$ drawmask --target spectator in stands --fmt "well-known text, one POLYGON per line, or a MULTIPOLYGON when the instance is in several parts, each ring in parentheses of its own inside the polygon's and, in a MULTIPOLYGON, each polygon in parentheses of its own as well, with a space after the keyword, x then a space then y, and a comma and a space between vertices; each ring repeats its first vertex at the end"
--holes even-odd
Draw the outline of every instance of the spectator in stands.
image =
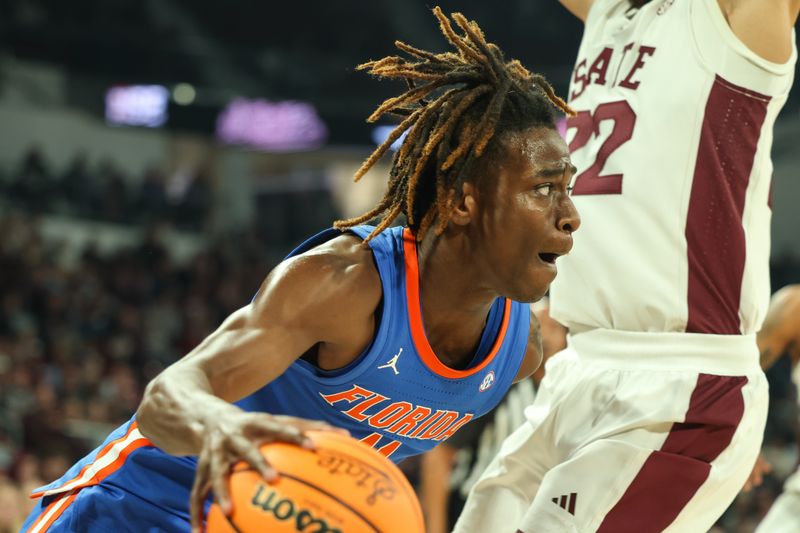
POLYGON ((50 206, 51 197, 55 191, 53 179, 40 148, 32 147, 25 155, 17 172, 13 175, 10 186, 11 193, 21 200, 27 208, 39 212, 47 210, 50 206))
POLYGON ((0 185, 5 184, 5 192, 12 204, 33 213, 55 213, 124 224, 146 223, 168 220, 183 230, 197 231, 204 230, 212 201, 212 182, 210 168, 183 169, 169 180, 169 188, 165 176, 157 166, 148 167, 141 180, 132 179, 110 159, 103 160, 93 169, 85 152, 79 152, 63 172, 57 175, 52 173, 43 153, 38 147, 31 147, 7 180, 0 180, 0 185))
POLYGON ((78 215, 85 215, 91 212, 91 200, 87 192, 91 190, 92 182, 88 168, 88 155, 84 152, 80 152, 72 161, 67 170, 60 178, 60 190, 64 206, 63 209, 70 213, 78 215))

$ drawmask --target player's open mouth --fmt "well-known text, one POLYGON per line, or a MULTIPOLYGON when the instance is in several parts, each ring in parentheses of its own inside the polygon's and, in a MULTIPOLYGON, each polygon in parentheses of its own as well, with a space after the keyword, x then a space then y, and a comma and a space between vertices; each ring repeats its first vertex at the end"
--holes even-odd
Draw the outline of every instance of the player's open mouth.
POLYGON ((538 254, 540 259, 544 262, 550 264, 555 264, 556 259, 560 255, 553 253, 541 253, 539 254, 538 254))

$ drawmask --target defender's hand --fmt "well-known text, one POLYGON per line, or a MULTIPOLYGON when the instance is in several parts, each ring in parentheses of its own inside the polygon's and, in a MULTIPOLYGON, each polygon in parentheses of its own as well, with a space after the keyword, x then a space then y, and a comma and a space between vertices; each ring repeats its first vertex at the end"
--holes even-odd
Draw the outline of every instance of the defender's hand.
POLYGON ((288 416, 243 412, 232 416, 227 416, 225 420, 218 420, 206 427, 190 499, 190 512, 192 533, 202 532, 204 502, 209 490, 213 490, 214 496, 222 511, 227 515, 231 515, 232 509, 228 488, 228 480, 232 466, 242 460, 248 463, 268 482, 276 480, 278 476, 276 472, 268 463, 259 450, 260 445, 271 442, 286 442, 298 445, 308 449, 313 449, 313 443, 304 433, 309 430, 325 430, 348 434, 346 430, 335 428, 324 422, 307 420, 288 416))

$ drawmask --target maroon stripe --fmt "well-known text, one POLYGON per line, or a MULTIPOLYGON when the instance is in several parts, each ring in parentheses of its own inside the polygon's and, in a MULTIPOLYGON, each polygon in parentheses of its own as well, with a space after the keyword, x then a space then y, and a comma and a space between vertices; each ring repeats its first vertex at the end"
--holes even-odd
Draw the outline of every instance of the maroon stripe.
POLYGON ((568 510, 571 514, 575 515, 575 509, 577 494, 575 493, 570 493, 569 506, 568 510))
POLYGON ((687 242, 688 268, 688 311, 687 332, 722 334, 740 334, 739 305, 745 258, 745 236, 742 220, 746 192, 757 146, 770 98, 732 84, 717 76, 707 100, 692 185, 685 235, 687 242))
POLYGON ((691 397, 684 423, 674 423, 661 449, 651 453, 622 497, 606 516, 597 533, 617 533, 625 531, 661 531, 670 525, 708 477, 712 462, 729 446, 744 412, 742 389, 747 382, 747 377, 715 376, 701 373, 691 397))
POLYGON ((562 495, 560 498, 559 506, 564 509, 566 509, 567 504, 567 500, 568 496, 566 495, 562 495))

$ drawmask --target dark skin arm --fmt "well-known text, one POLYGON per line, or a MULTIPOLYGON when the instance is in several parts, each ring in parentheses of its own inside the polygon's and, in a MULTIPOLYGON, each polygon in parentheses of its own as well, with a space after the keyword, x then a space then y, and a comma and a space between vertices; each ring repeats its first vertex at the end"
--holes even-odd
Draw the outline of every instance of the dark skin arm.
POLYGON ((542 330, 540 322, 532 307, 531 308, 531 319, 529 337, 526 352, 517 374, 514 380, 515 383, 532 375, 541 365, 543 361, 543 351, 542 330))
POLYGON ((203 500, 211 489, 224 512, 232 511, 226 482, 231 466, 242 459, 248 462, 268 481, 277 475, 257 450, 261 443, 282 441, 311 446, 304 432, 310 429, 334 429, 327 424, 285 416, 246 412, 231 403, 246 397, 278 377, 297 359, 310 351, 316 353, 316 364, 325 369, 339 368, 351 362, 367 345, 374 335, 375 311, 381 300, 381 283, 370 252, 355 236, 341 236, 307 253, 282 263, 265 279, 255 300, 227 318, 221 326, 185 357, 168 368, 149 384, 137 413, 139 430, 158 447, 173 455, 198 455, 198 467, 191 499, 191 515, 193 532, 201 529, 203 500))
POLYGON ((421 457, 419 495, 425 516, 426 533, 448 533, 448 511, 450 491, 449 482, 458 449, 444 442, 426 453, 421 457))
MULTIPOLYGON (((767 370, 784 354, 788 352, 792 360, 792 366, 796 365, 800 359, 800 285, 790 285, 780 290, 773 295, 767 315, 761 329, 757 335, 757 342, 760 354, 760 362, 762 369, 767 370)), ((773 470, 771 465, 760 455, 743 489, 746 492, 762 483, 763 475, 773 470)))
POLYGON ((530 376, 538 383, 544 376, 544 363, 553 355, 566 348, 567 344, 566 340, 567 328, 551 318, 548 307, 543 308, 536 312, 533 311, 533 306, 531 306, 531 326, 526 354, 515 379, 515 383, 530 376))
POLYGON ((568 329, 554 319, 550 316, 549 307, 545 307, 537 311, 541 330, 543 359, 541 364, 533 375, 534 382, 538 383, 544 378, 545 364, 550 357, 563 350, 567 347, 567 335, 568 329))
POLYGON ((788 352, 792 358, 793 365, 797 364, 800 357, 800 285, 790 285, 780 290, 773 295, 767 315, 761 329, 757 335, 757 343, 759 348, 761 365, 764 370, 769 369, 783 354, 788 352))

